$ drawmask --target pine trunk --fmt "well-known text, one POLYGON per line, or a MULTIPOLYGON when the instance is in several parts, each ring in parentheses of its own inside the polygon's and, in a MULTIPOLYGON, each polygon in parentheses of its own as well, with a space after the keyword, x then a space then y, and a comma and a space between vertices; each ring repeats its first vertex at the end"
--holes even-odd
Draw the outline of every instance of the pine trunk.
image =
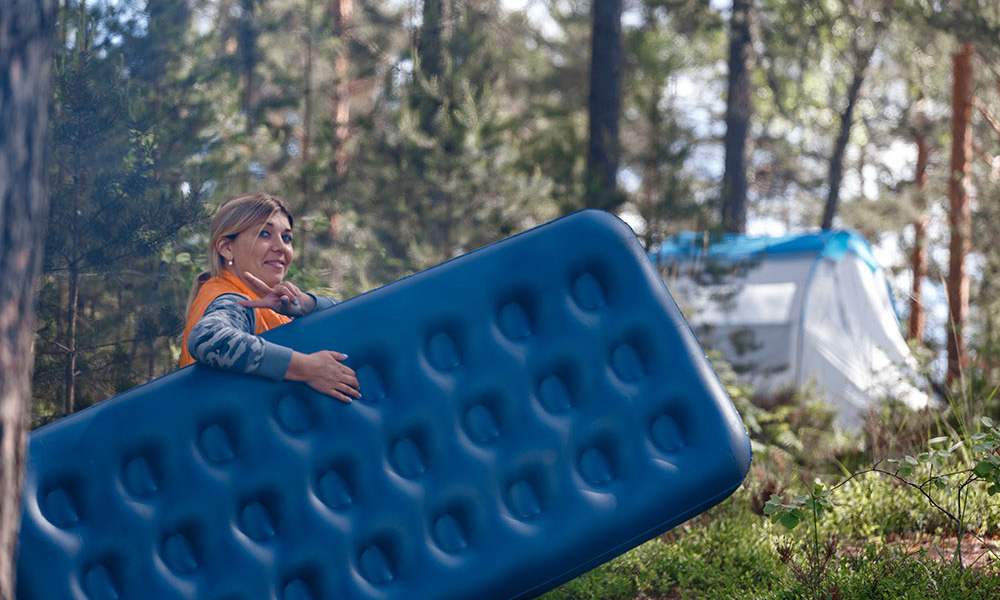
POLYGON ((730 50, 725 144, 725 168, 722 191, 721 221, 725 232, 745 232, 747 215, 747 183, 746 166, 748 134, 751 115, 751 84, 750 79, 755 63, 751 27, 752 0, 734 0, 730 28, 730 50))
POLYGON ((66 361, 64 368, 64 410, 66 415, 72 414, 75 410, 75 393, 76 355, 76 334, 78 317, 79 287, 80 274, 74 262, 70 264, 69 271, 69 289, 67 309, 67 326, 65 340, 66 361))
POLYGON ((15 560, 20 518, 19 502, 25 453, 26 432, 30 417, 32 354, 34 316, 34 289, 41 262, 41 243, 46 211, 44 152, 47 133, 49 91, 55 24, 55 3, 51 0, 9 0, 0 13, 0 83, 0 131, 4 132, 4 143, 0 145, 0 262, 4 273, 0 280, 0 598, 14 599, 15 560))
POLYGON ((75 411, 75 382, 77 353, 76 352, 76 340, 79 304, 79 288, 81 276, 79 263, 81 259, 80 240, 81 230, 84 225, 80 222, 81 216, 81 198, 85 184, 86 174, 83 167, 83 155, 87 150, 78 143, 73 151, 73 184, 72 211, 70 215, 70 259, 67 267, 68 279, 68 294, 66 308, 66 327, 64 339, 64 350, 66 354, 64 369, 64 414, 69 415, 75 411))
POLYGON ((658 232, 657 224, 661 219, 660 212, 658 206, 663 189, 663 177, 659 158, 660 134, 662 126, 662 115, 659 109, 659 103, 661 87, 657 81, 650 95, 658 100, 650 103, 647 113, 647 124, 650 133, 644 163, 642 183, 642 200, 645 208, 642 212, 647 224, 646 230, 644 234, 644 247, 649 250, 659 241, 656 237, 658 232))
POLYGON ((848 90, 847 103, 844 110, 840 116, 840 129, 830 161, 828 194, 822 219, 821 228, 825 230, 832 229, 839 201, 839 196, 843 178, 843 164, 853 124, 853 116, 869 64, 872 52, 868 51, 859 54, 855 64, 853 79, 848 90))
POLYGON ((948 190, 950 210, 949 270, 946 283, 949 306, 949 323, 947 340, 948 356, 947 383, 960 379, 968 360, 965 338, 965 323, 969 305, 969 283, 966 260, 970 250, 971 220, 971 210, 967 182, 972 154, 971 115, 973 92, 972 59, 973 53, 972 44, 964 43, 961 52, 953 56, 952 141, 948 190))
POLYGON ((419 74, 425 81, 424 87, 418 86, 417 107, 422 130, 429 136, 434 137, 436 130, 434 120, 442 103, 438 96, 444 73, 443 20, 444 0, 423 0, 423 16, 417 48, 419 74))
POLYGON ((617 174, 619 163, 619 126, 622 98, 623 43, 621 22, 622 0, 594 0, 590 87, 588 99, 589 117, 589 135, 586 174, 585 207, 609 210, 615 208, 623 200, 617 192, 617 174))
POLYGON ((251 133, 256 127, 259 116, 259 104, 260 98, 256 76, 256 68, 259 61, 258 40, 260 34, 257 11, 257 0, 240 0, 240 11, 237 23, 237 38, 244 86, 242 91, 241 106, 246 118, 246 133, 251 133))
POLYGON ((340 44, 334 64, 334 92, 331 99, 331 113, 333 117, 334 133, 334 147, 331 165, 331 175, 341 180, 347 173, 347 146, 350 135, 349 125, 350 117, 350 77, 347 33, 351 26, 353 18, 353 0, 334 0, 333 13, 335 26, 334 35, 339 38, 340 44))
MULTIPOLYGON (((313 0, 308 0, 305 9, 305 20, 303 24, 305 48, 305 61, 303 79, 303 115, 300 142, 301 169, 299 176, 299 184, 301 196, 299 211, 302 216, 309 215, 313 205, 312 154, 313 124, 313 61, 314 55, 313 0)), ((311 262, 308 250, 310 228, 301 226, 298 237, 298 254, 302 268, 308 272, 311 262)))
POLYGON ((912 287, 910 297, 909 338, 919 344, 923 343, 926 320, 922 292, 922 284, 927 274, 927 229, 929 221, 926 211, 926 186, 928 178, 927 170, 930 154, 930 143, 923 131, 916 135, 917 157, 915 172, 915 184, 917 196, 917 207, 920 213, 914 224, 914 243, 911 255, 912 287))

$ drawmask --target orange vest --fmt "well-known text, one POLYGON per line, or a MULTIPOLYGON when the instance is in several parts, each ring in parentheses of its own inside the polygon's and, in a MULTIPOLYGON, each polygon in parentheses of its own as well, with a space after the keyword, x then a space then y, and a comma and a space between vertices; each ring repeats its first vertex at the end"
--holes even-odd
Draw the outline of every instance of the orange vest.
MULTIPOLYGON (((229 293, 236 293, 252 299, 259 299, 258 295, 251 291, 249 287, 234 274, 229 271, 223 270, 221 276, 211 278, 202 284, 194 301, 188 313, 182 343, 180 366, 184 367, 195 362, 187 347, 188 338, 194 326, 202 317, 206 309, 218 296, 229 293)), ((270 309, 264 308, 255 308, 255 334, 259 334, 291 321, 291 318, 277 313, 270 309)))

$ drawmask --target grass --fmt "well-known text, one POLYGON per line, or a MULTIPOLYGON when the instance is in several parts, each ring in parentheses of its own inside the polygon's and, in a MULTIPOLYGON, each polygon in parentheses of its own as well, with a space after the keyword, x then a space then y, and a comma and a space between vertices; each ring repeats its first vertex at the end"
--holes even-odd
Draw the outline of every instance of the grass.
POLYGON ((746 502, 734 497, 708 512, 570 582, 542 597, 546 600, 632 600, 639 598, 724 597, 729 598, 748 597, 743 591, 784 587, 789 579, 774 549, 781 539, 781 532, 749 511, 746 502))
POLYGON ((876 535, 850 540, 825 532, 825 540, 835 540, 834 551, 822 574, 819 593, 808 582, 806 541, 754 513, 750 484, 731 498, 710 511, 542 596, 542 600, 672 600, 705 598, 779 600, 823 598, 836 599, 984 599, 1000 597, 1000 571, 996 562, 987 557, 963 572, 950 562, 947 549, 940 556, 925 543, 917 547, 896 541, 900 538, 876 535))

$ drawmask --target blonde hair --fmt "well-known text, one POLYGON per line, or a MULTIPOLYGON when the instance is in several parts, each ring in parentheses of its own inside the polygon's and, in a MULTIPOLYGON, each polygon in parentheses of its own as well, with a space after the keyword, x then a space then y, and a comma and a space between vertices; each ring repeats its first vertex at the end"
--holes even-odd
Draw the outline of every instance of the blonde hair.
POLYGON ((231 198, 219 207, 212 219, 208 249, 208 258, 209 270, 198 275, 192 286, 187 303, 186 316, 203 283, 222 274, 225 259, 218 253, 218 243, 224 236, 233 239, 242 232, 255 228, 260 230, 271 216, 281 211, 288 219, 290 228, 293 224, 293 218, 290 211, 280 198, 264 193, 250 193, 231 198))

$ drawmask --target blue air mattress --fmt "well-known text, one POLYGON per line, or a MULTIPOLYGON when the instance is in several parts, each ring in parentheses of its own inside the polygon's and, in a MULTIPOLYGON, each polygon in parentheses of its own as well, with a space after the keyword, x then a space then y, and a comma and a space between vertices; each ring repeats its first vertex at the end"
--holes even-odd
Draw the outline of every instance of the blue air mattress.
POLYGON ((626 224, 605 213, 585 210, 481 249, 271 331, 266 337, 304 352, 330 348, 347 353, 360 381, 363 400, 344 405, 295 382, 277 383, 196 366, 187 367, 36 431, 30 437, 18 574, 19 600, 286 600, 329 599, 470 600, 531 598, 718 504, 737 488, 750 466, 750 445, 741 420, 645 253, 626 224))

